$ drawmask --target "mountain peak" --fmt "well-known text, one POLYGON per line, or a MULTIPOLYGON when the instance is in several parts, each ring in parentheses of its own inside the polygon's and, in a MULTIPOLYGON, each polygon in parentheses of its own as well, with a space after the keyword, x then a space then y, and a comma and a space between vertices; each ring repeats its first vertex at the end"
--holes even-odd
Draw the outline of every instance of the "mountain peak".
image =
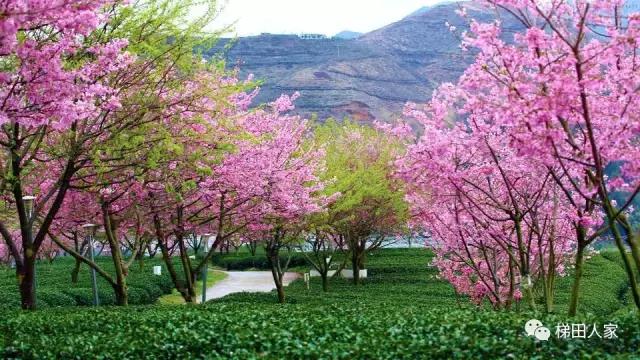
POLYGON ((337 34, 333 36, 334 38, 350 40, 351 39, 355 39, 361 36, 363 34, 359 32, 349 31, 351 30, 344 30, 346 31, 342 31, 337 34))
POLYGON ((424 6, 422 7, 408 15, 407 17, 411 17, 421 15, 433 8, 433 6, 424 6))

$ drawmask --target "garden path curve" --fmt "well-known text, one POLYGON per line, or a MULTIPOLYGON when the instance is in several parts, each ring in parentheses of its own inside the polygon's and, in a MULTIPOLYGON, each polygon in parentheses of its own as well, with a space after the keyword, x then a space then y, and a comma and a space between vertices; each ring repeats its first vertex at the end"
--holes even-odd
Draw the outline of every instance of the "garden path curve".
MULTIPOLYGON (((206 294, 206 300, 220 298, 229 294, 240 292, 269 292, 275 288, 273 277, 270 271, 224 271, 227 277, 207 289, 206 294)), ((288 272, 284 274, 283 282, 285 286, 300 276, 300 274, 293 272, 288 272)), ((202 300, 198 297, 198 301, 202 300)))

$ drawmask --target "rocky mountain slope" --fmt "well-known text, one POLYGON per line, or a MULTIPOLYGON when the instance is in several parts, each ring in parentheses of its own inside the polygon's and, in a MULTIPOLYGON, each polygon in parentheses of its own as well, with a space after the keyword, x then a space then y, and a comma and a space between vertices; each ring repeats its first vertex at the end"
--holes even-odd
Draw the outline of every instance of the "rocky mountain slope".
MULTIPOLYGON (((359 121, 369 122, 375 119, 388 120, 397 117, 406 101, 425 102, 438 84, 444 81, 455 81, 471 60, 471 54, 462 52, 459 48, 460 39, 445 26, 446 21, 461 30, 466 27, 466 21, 454 12, 461 5, 450 3, 422 9, 395 23, 352 39, 337 38, 313 39, 302 39, 295 35, 279 35, 269 34, 222 41, 217 48, 211 49, 211 54, 218 52, 231 41, 231 47, 223 54, 229 66, 238 65, 244 75, 251 73, 264 82, 258 101, 269 101, 284 93, 300 92, 302 96, 296 103, 297 111, 306 116, 317 114, 320 119, 330 117, 342 118, 346 116, 359 121)), ((493 19, 492 13, 469 4, 464 4, 471 17, 486 21, 493 19)))

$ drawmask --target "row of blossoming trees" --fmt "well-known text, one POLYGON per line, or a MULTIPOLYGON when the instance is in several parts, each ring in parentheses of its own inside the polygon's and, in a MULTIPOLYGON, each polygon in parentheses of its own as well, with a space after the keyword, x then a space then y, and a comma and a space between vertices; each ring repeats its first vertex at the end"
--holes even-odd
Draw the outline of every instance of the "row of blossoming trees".
POLYGON ((418 121, 425 128, 421 138, 398 163, 400 176, 408 183, 408 199, 412 206, 416 226, 426 227, 435 239, 437 256, 435 264, 457 290, 479 301, 488 300, 497 308, 508 308, 522 297, 535 308, 533 289, 542 289, 547 310, 552 311, 555 275, 564 273, 569 265, 575 270, 569 313, 576 313, 586 248, 602 235, 608 235, 620 251, 635 304, 639 309, 640 239, 627 218, 640 188, 640 60, 638 56, 640 41, 640 14, 629 12, 624 1, 609 0, 577 1, 491 0, 480 2, 502 16, 515 18, 521 29, 515 36, 504 34, 501 22, 477 23, 461 8, 460 15, 469 21, 470 31, 463 34, 463 48, 474 52, 475 60, 456 84, 443 84, 426 106, 408 105, 405 115, 418 121))
POLYGON ((59 247, 94 269, 112 285, 119 305, 127 304, 127 274, 133 260, 147 251, 151 240, 160 251, 178 291, 189 302, 195 301, 195 280, 219 244, 246 231, 261 233, 263 238, 276 237, 295 225, 299 218, 318 209, 324 201, 322 196, 312 196, 322 187, 315 174, 320 169, 322 152, 302 146, 308 133, 306 123, 298 117, 284 114, 292 108, 292 99, 286 96, 252 111, 248 108, 258 90, 246 91, 252 87, 251 81, 239 81, 235 73, 203 60, 193 49, 209 48, 215 35, 202 30, 215 14, 215 2, 196 20, 188 12, 201 2, 147 1, 128 5, 102 0, 59 0, 55 1, 13 0, 0 4, 0 63, 0 116, 2 156, 0 189, 5 207, 0 225, 5 256, 14 260, 23 308, 34 308, 34 273, 36 260, 50 248, 59 247), (102 226, 115 269, 112 274, 87 257, 83 250, 87 222, 102 226), (195 261, 189 255, 187 241, 195 234, 211 234, 215 239, 209 253, 195 261), (123 242, 127 242, 130 254, 123 254, 123 242), (29 196, 36 196, 31 210, 29 196))
MULTIPOLYGON (((215 251, 232 243, 264 244, 281 303, 285 301, 282 279, 286 264, 281 264, 281 250, 308 239, 326 250, 316 254, 325 257, 337 248, 352 252, 354 273, 365 267, 365 252, 381 245, 385 238, 404 230, 406 219, 399 181, 391 177, 391 160, 399 154, 400 141, 386 139, 382 132, 354 124, 343 127, 334 122, 314 129, 298 116, 289 115, 297 94, 282 97, 266 105, 251 104, 259 91, 251 79, 244 81, 217 60, 206 60, 198 51, 210 48, 219 34, 204 30, 216 14, 216 2, 151 0, 129 4, 104 0, 11 0, 0 5, 0 82, 0 144, 2 148, 0 190, 4 207, 0 221, 0 260, 14 263, 23 309, 35 309, 35 261, 63 251, 77 260, 71 279, 76 282, 80 265, 90 266, 112 287, 118 306, 128 304, 127 277, 135 260, 159 253, 176 288, 186 302, 196 302, 196 280, 210 262, 215 251), (100 242, 108 249, 112 265, 94 261, 87 251, 89 237, 100 228, 100 242), (325 167, 325 157, 333 161, 331 167, 325 167), (194 19, 194 10, 203 15, 194 19)), ((330 263, 322 259, 326 271, 330 263)))
POLYGON ((456 289, 478 302, 488 301, 496 308, 509 308, 522 298, 535 310, 539 291, 543 296, 545 309, 552 312, 556 277, 573 268, 574 283, 569 312, 576 314, 586 249, 604 234, 611 237, 621 253, 635 303, 639 306, 640 244, 627 215, 640 188, 638 94, 640 83, 636 57, 640 26, 640 16, 625 13, 623 3, 608 1, 490 1, 481 3, 518 20, 523 30, 512 39, 501 35, 501 23, 481 24, 469 19, 471 31, 463 36, 463 47, 473 49, 476 59, 456 85, 444 84, 424 108, 409 104, 405 114, 422 125, 420 140, 404 149, 399 139, 408 139, 407 126, 369 129, 348 122, 344 127, 331 122, 312 131, 303 119, 288 114, 296 97, 284 96, 266 105, 249 108, 257 92, 251 81, 243 81, 218 63, 203 61, 198 49, 210 48, 217 35, 202 31, 215 14, 215 1, 195 20, 188 13, 199 2, 165 0, 137 2, 130 6, 105 0, 11 0, 0 5, 0 118, 2 154, 0 188, 4 208, 0 220, 0 257, 14 260, 23 308, 33 309, 35 260, 60 248, 99 273, 113 288, 118 305, 127 305, 127 275, 134 260, 158 251, 178 291, 187 302, 195 302, 195 282, 217 249, 232 242, 264 242, 280 301, 284 303, 280 250, 306 236, 313 250, 308 259, 321 274, 326 291, 328 271, 336 248, 348 249, 355 279, 365 264, 367 251, 380 246, 387 237, 404 232, 409 202, 414 232, 429 232, 436 255, 435 264, 456 289), (99 224, 115 270, 109 272, 85 255, 87 223, 99 224), (194 258, 189 255, 205 237, 213 240, 206 252, 194 258))

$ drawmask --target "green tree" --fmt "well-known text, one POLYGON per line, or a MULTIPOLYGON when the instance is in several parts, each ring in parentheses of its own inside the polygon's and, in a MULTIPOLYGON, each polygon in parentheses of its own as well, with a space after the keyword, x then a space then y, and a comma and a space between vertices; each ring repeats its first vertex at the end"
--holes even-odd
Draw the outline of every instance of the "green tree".
POLYGON ((408 219, 408 207, 404 200, 403 184, 393 176, 393 161, 404 149, 402 141, 395 137, 375 129, 346 120, 342 124, 331 119, 315 128, 314 146, 325 149, 326 167, 320 178, 326 183, 323 195, 330 196, 336 193, 342 194, 329 205, 325 213, 315 218, 316 228, 329 233, 336 246, 346 248, 351 258, 354 285, 360 283, 359 271, 365 267, 367 253, 384 245, 389 239, 405 233, 408 219))

